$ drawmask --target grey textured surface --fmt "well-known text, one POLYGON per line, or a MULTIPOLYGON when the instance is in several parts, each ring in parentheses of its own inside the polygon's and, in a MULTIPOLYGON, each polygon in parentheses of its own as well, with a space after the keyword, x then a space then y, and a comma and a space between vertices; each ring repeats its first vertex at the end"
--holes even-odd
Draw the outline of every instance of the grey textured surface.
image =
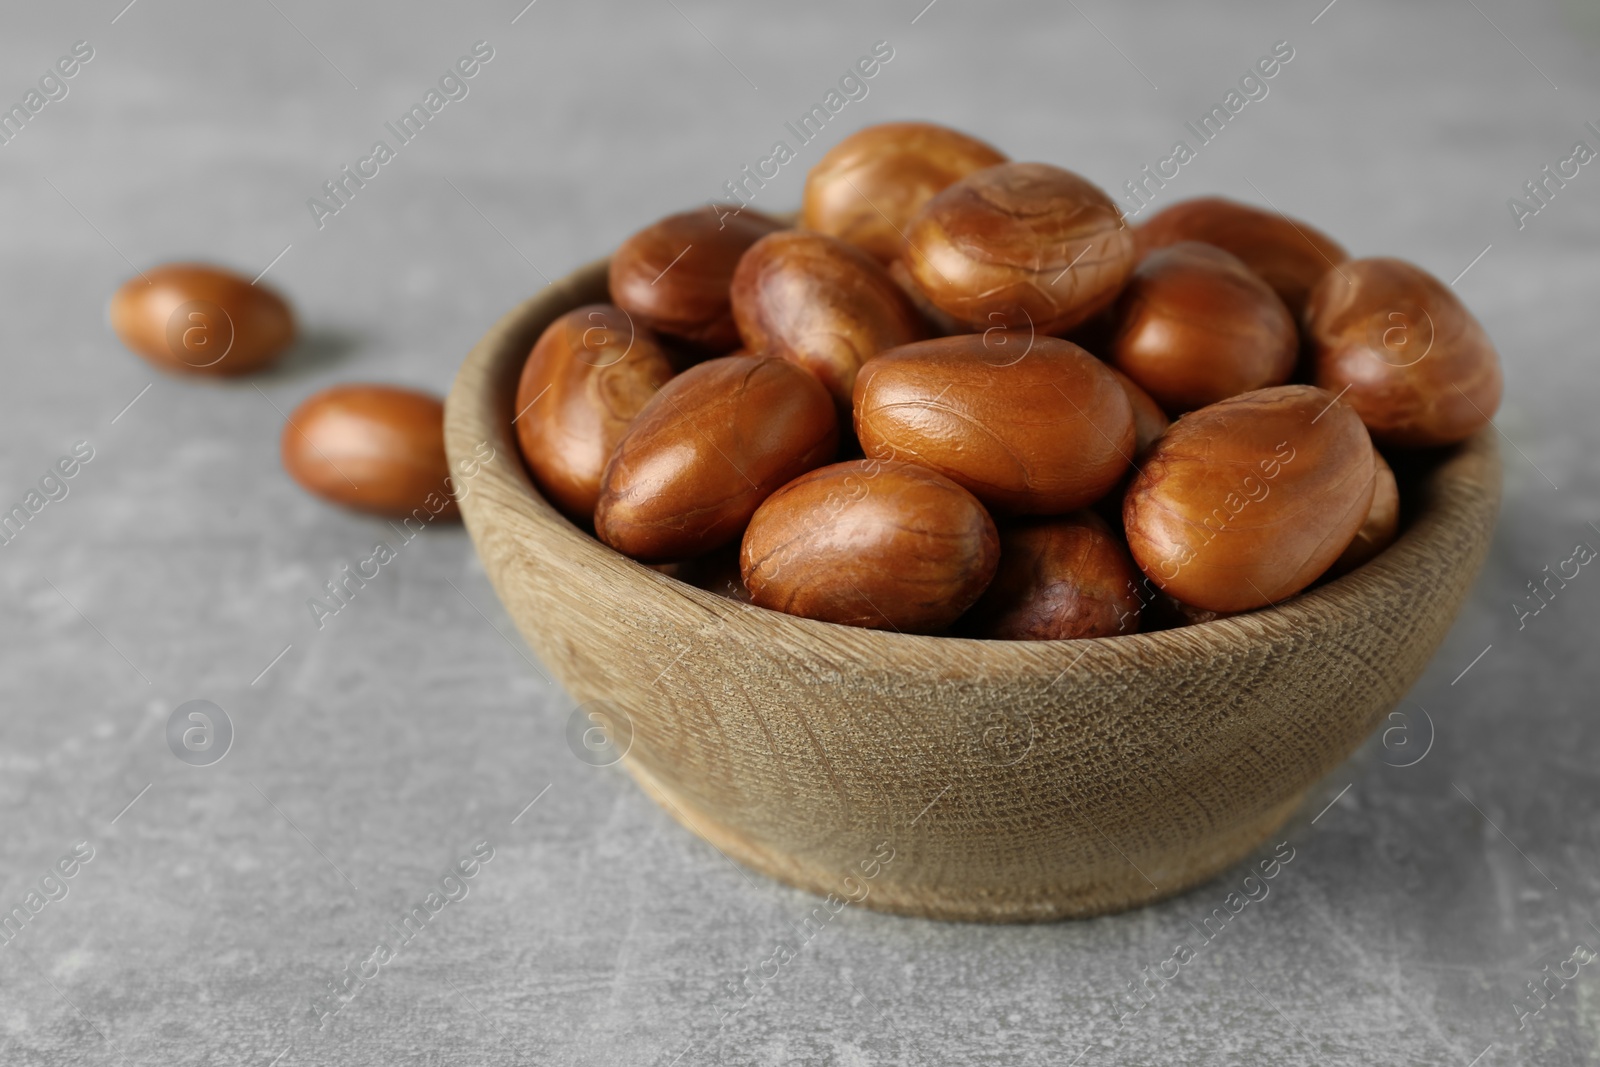
POLYGON ((11 103, 80 38, 95 56, 0 154, 0 506, 10 509, 77 440, 95 457, 0 555, 0 908, 17 907, 62 854, 87 841, 94 856, 0 953, 0 1064, 53 1064, 1276 1064, 1564 1065, 1600 1062, 1600 965, 1590 965, 1518 1028, 1528 982, 1600 938, 1600 730, 1594 723, 1600 581, 1585 571, 1521 628, 1514 602, 1581 540, 1600 547, 1595 310, 1600 164, 1587 166, 1519 231, 1505 201, 1580 138, 1600 148, 1600 14, 1592 3, 1164 4, 712 4, 702 0, 561 0, 345 5, 100 0, 75 5, 7 4, 0 16, 0 102, 11 103), (1225 192, 1312 219, 1360 254, 1403 254, 1457 285, 1499 344, 1506 366, 1506 503, 1496 548, 1471 602, 1392 733, 1331 777, 1284 832, 1295 859, 1148 1007, 1133 1015, 1129 983, 1173 952, 1246 872, 1136 914, 1031 929, 941 925, 845 910, 769 982, 762 966, 815 901, 737 870, 644 799, 620 773, 575 760, 562 737, 571 702, 530 666, 459 528, 428 531, 319 633, 305 601, 389 530, 307 499, 277 467, 281 412, 326 383, 369 378, 446 390, 459 358, 501 310, 658 215, 711 198, 879 39, 895 57, 756 201, 778 210, 797 204, 804 169, 849 128, 896 117, 929 117, 978 133, 1018 157, 1061 162, 1113 188, 1156 159, 1276 41, 1289 40, 1295 58, 1161 196, 1225 192), (205 383, 157 375, 120 348, 104 323, 108 294, 137 266, 198 255, 259 272, 288 246, 267 277, 295 301, 310 338, 285 367, 255 382, 205 383), (304 204, 480 39, 495 55, 458 99, 320 231, 304 204), (469 887, 320 1030, 312 1002, 480 839, 495 850, 469 887), (227 758, 207 768, 180 764, 163 739, 169 712, 191 698, 217 702, 237 731, 227 758))

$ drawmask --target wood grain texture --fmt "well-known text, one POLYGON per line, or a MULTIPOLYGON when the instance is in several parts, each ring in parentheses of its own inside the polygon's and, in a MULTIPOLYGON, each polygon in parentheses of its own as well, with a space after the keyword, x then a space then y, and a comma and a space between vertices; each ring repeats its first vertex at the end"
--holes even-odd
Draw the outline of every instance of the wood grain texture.
POLYGON ((1171 631, 1069 642, 990 642, 853 629, 774 613, 687 586, 618 555, 569 523, 536 493, 519 459, 510 425, 520 363, 546 324, 577 305, 606 299, 606 264, 600 261, 540 292, 497 322, 467 357, 447 402, 446 442, 453 466, 486 440, 497 451, 462 502, 463 516, 491 580, 517 627, 577 702, 606 699, 632 719, 633 742, 623 763, 645 790, 685 825, 740 863, 809 891, 861 897, 865 907, 947 920, 1029 921, 1105 914, 1160 899, 1207 880, 1252 851, 1290 815, 1307 789, 1355 750, 1418 677, 1443 638, 1486 554, 1499 505, 1500 467, 1492 428, 1446 454, 1411 488, 1412 519, 1396 544, 1363 569, 1272 609, 1171 631), (868 881, 860 869, 884 842, 894 858, 868 881))

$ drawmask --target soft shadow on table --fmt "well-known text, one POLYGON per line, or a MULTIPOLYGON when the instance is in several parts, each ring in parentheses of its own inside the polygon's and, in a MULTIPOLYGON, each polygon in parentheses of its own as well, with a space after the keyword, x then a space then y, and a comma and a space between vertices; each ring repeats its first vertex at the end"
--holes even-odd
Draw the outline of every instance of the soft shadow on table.
POLYGON ((294 345, 263 377, 270 381, 286 381, 325 370, 342 362, 352 355, 361 344, 362 337, 356 332, 340 327, 311 327, 304 330, 294 345))

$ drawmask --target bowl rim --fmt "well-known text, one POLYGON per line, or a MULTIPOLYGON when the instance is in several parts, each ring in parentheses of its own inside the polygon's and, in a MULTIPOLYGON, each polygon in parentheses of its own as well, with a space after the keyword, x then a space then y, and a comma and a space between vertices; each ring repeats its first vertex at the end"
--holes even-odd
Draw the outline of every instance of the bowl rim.
MULTIPOLYGON (((539 530, 540 542, 565 551, 568 563, 596 565, 600 573, 626 574, 635 588, 682 596, 712 615, 744 618, 803 640, 830 643, 847 634, 854 654, 878 655, 883 663, 902 663, 915 653, 963 652, 998 668, 1031 674, 1041 666, 1041 654, 1052 657, 1064 649, 1081 650, 1062 673, 1095 652, 1123 662, 1144 662, 1169 655, 1194 657, 1196 638, 1209 638, 1230 649, 1245 647, 1291 631, 1312 635, 1339 621, 1362 616, 1370 593, 1403 582, 1405 571, 1447 552, 1453 529, 1494 524, 1500 499, 1500 456, 1492 423, 1457 445, 1424 452, 1430 465, 1403 511, 1410 516, 1395 542, 1361 567, 1267 607, 1219 619, 1162 630, 1091 638, 1014 640, 919 634, 856 627, 797 616, 734 600, 661 573, 610 548, 572 522, 544 498, 534 482, 507 414, 515 400, 503 405, 497 393, 509 384, 511 394, 534 342, 552 320, 578 307, 607 300, 608 256, 579 267, 531 295, 502 315, 474 346, 461 365, 445 405, 446 452, 453 470, 483 441, 512 452, 512 462, 485 464, 478 477, 490 476, 511 495, 496 502, 539 530)), ((474 490, 461 500, 461 512, 476 543, 479 523, 489 523, 485 494, 474 490)))

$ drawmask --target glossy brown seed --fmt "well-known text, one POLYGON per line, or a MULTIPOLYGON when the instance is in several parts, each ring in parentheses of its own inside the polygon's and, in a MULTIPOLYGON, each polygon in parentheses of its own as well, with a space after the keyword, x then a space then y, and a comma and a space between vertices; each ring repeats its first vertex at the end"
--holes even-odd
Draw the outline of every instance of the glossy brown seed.
POLYGON ((859 249, 829 236, 784 230, 759 239, 741 258, 731 284, 732 308, 743 344, 753 351, 790 360, 817 376, 842 408, 849 408, 856 374, 862 364, 882 350, 911 342, 922 337, 922 324, 915 308, 881 265, 859 249))
POLYGON ((1350 572, 1375 558, 1394 542, 1398 533, 1400 517, 1400 499, 1397 481, 1392 469, 1379 452, 1375 452, 1376 470, 1375 492, 1366 519, 1349 545, 1329 570, 1335 576, 1350 572))
POLYGON ((1090 318, 1113 300, 1135 263, 1135 240, 1107 194, 1072 172, 1039 163, 1008 163, 972 173, 929 200, 911 222, 902 256, 916 284, 937 307, 973 328, 1012 327, 1047 334, 1062 332, 1090 318))
POLYGON ((766 234, 782 228, 782 223, 751 210, 709 205, 699 209, 669 216, 631 235, 614 253, 609 264, 609 284, 612 300, 632 315, 636 322, 662 334, 681 338, 711 353, 726 353, 740 344, 729 301, 729 286, 739 259, 748 248, 766 234))
POLYGON ((674 374, 672 360, 648 329, 634 324, 625 311, 612 305, 598 304, 579 308, 560 317, 543 332, 524 365, 515 400, 515 423, 521 451, 541 490, 562 512, 587 524, 598 500, 602 470, 636 414, 674 374))
POLYGON ((627 555, 643 560, 667 560, 700 555, 736 539, 762 501, 784 483, 833 458, 839 437, 833 400, 816 378, 788 361, 766 357, 724 357, 696 365, 668 382, 638 414, 605 468, 594 522, 599 539, 627 555))
POLYGON ((946 127, 924 122, 891 122, 868 127, 851 134, 828 151, 809 172, 803 194, 801 224, 807 229, 837 237, 859 247, 884 264, 896 259, 904 245, 904 235, 911 218, 936 194, 972 172, 1008 161, 1006 156, 988 144, 946 127))
POLYGON ((992 579, 1000 556, 995 524, 977 499, 952 481, 920 466, 894 461, 853 460, 818 469, 796 479, 769 497, 752 519, 741 547, 741 571, 754 604, 793 614, 848 625, 922 633, 943 629, 969 608, 992 579))
POLYGON ((1148 449, 1150 445, 1164 433, 1170 424, 1170 420, 1155 399, 1124 373, 1113 367, 1107 367, 1123 388, 1130 402, 1135 426, 1135 448, 1133 454, 1136 458, 1148 449))
POLYGON ((307 398, 291 413, 280 438, 283 468, 303 487, 317 496, 356 510, 393 517, 415 515, 421 519, 457 517, 457 505, 450 492, 448 463, 443 444, 443 404, 427 393, 385 385, 349 384, 332 387, 307 398))
POLYGON ((1379 443, 1407 447, 1425 447, 1458 443, 1489 423, 1499 404, 1503 385, 1497 353, 1483 328, 1448 287, 1422 269, 1394 258, 1355 259, 1324 276, 1314 289, 1306 313, 1308 339, 1314 350, 1314 380, 1318 386, 1344 395, 1379 443))
POLYGON ((1115 377, 1126 393, 1132 409, 1135 429, 1135 445, 1131 454, 1134 462, 1124 474, 1119 484, 1092 505, 1092 509, 1106 521, 1120 530, 1123 493, 1136 474, 1138 460, 1166 430, 1171 423, 1158 404, 1134 382, 1115 368, 1107 365, 1107 370, 1115 377))
POLYGON ((1310 290, 1325 273, 1348 258, 1347 252, 1336 242, 1313 227, 1283 215, 1224 198, 1210 197, 1181 201, 1157 213, 1135 230, 1142 253, 1181 241, 1197 241, 1216 246, 1239 258, 1275 291, 1298 323, 1310 290))
POLYGON ((987 505, 1007 513, 1056 514, 1089 505, 1109 491, 1128 468, 1135 451, 1135 425, 1128 395, 1106 366, 1070 342, 1049 337, 992 331, 920 342, 884 352, 863 367, 855 389, 855 428, 867 457, 909 460, 944 474, 969 490, 987 505))
POLYGON ((111 324, 119 339, 130 349, 163 370, 202 375, 227 376, 247 374, 268 367, 295 341, 296 328, 293 313, 285 300, 263 284, 252 285, 249 279, 226 269, 202 264, 169 264, 150 269, 124 283, 113 296, 110 308, 111 324))
POLYGON ((1091 512, 1081 511, 1067 516, 1010 523, 1000 531, 1000 563, 995 577, 981 598, 961 621, 961 631, 974 637, 1019 640, 1051 640, 1109 636, 1138 632, 1142 605, 1137 589, 1141 576, 1124 546, 1105 521, 1091 512))
POLYGON ((1303 384, 1256 390, 1181 417, 1141 460, 1141 469, 1124 497, 1124 526, 1135 561, 1160 588, 1187 604, 1212 612, 1242 612, 1274 603, 1306 588, 1341 555, 1365 520, 1374 494, 1375 452, 1357 414, 1332 394, 1303 384))
POLYGON ((933 305, 917 285, 902 259, 895 259, 887 267, 890 277, 915 307, 923 322, 923 336, 928 337, 940 337, 968 333, 970 329, 933 305))
POLYGON ((1288 382, 1295 368, 1299 337, 1288 309, 1269 286, 1236 257, 1213 246, 1194 242, 1182 242, 1153 251, 1140 261, 1116 303, 1109 357, 1115 366, 1137 382, 1169 413, 1180 414, 1244 392, 1288 382))

